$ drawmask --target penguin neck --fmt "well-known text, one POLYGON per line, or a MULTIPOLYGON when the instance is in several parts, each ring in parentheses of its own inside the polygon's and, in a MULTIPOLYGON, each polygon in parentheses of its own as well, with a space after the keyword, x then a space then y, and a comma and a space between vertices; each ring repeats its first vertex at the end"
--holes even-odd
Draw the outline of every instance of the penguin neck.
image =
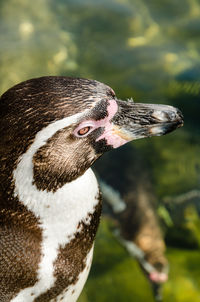
MULTIPOLYGON (((78 177, 74 180, 68 183, 64 184, 54 192, 45 189, 41 190, 34 184, 34 176, 33 157, 40 148, 46 144, 47 140, 53 136, 58 131, 78 121, 83 113, 79 113, 72 116, 61 119, 50 124, 37 133, 34 140, 25 153, 20 156, 16 168, 13 172, 14 190, 14 197, 17 197, 20 202, 30 210, 35 213, 36 217, 41 217, 48 208, 57 207, 57 211, 62 211, 62 205, 69 212, 70 209, 78 210, 78 204, 84 200, 86 194, 91 193, 91 198, 97 194, 98 190, 96 179, 91 169, 88 169, 83 175, 78 177)), ((87 213, 92 209, 85 204, 87 213)), ((81 209, 84 211, 82 203, 81 209)), ((97 204, 93 204, 94 207, 97 204)))
POLYGON ((40 226, 48 232, 47 237, 49 238, 53 236, 55 242, 56 234, 62 234, 63 238, 59 238, 59 244, 66 243, 66 236, 69 238, 73 236, 81 222, 89 224, 90 222, 88 217, 94 213, 96 207, 99 202, 99 191, 96 178, 92 170, 88 169, 83 175, 64 185, 55 192, 44 190, 38 190, 33 181, 33 170, 32 157, 36 146, 41 146, 39 145, 37 139, 22 156, 16 168, 13 173, 14 187, 14 198, 38 219, 40 226))
POLYGON ((62 186, 55 192, 47 192, 44 187, 41 191, 34 183, 34 175, 33 158, 37 151, 58 131, 78 121, 87 111, 86 109, 85 111, 53 122, 40 130, 30 142, 28 146, 19 146, 19 150, 25 150, 24 154, 19 151, 13 152, 13 157, 10 155, 10 151, 7 155, 7 160, 1 164, 4 172, 2 176, 3 180, 2 187, 4 182, 6 189, 2 190, 3 194, 8 197, 8 204, 5 203, 5 198, 2 198, 3 207, 14 208, 20 207, 20 205, 26 206, 26 208, 36 213, 40 216, 39 211, 43 212, 45 208, 59 201, 63 203, 68 195, 68 204, 70 204, 70 196, 72 197, 74 204, 77 197, 80 201, 82 193, 84 196, 84 185, 93 183, 96 191, 97 185, 95 178, 91 170, 86 171, 82 176, 77 175, 75 180, 68 183, 62 183, 62 186), (79 197, 76 195, 79 194, 79 197), (17 157, 16 159, 15 153, 17 157))

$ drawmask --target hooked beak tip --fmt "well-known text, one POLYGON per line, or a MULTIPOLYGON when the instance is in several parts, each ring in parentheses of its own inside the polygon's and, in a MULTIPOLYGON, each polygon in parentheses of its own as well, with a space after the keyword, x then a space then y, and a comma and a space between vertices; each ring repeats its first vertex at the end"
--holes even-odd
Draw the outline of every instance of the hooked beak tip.
POLYGON ((151 115, 158 119, 158 123, 149 128, 150 135, 161 136, 159 135, 164 135, 170 132, 171 132, 177 128, 178 128, 182 127, 184 123, 183 118, 182 112, 178 109, 174 107, 170 106, 169 107, 170 110, 160 111, 158 115, 158 111, 156 111, 151 115))
POLYGON ((165 105, 165 109, 163 110, 154 110, 152 114, 152 117, 156 119, 158 122, 163 123, 167 123, 171 122, 173 123, 177 123, 177 127, 179 125, 183 125, 183 115, 181 111, 177 108, 170 106, 165 105))

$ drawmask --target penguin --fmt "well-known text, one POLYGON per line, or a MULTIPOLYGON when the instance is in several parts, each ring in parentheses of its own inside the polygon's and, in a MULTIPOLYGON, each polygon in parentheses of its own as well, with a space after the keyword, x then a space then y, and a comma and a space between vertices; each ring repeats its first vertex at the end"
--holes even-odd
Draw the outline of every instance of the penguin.
POLYGON ((101 155, 134 139, 163 135, 183 125, 183 118, 181 112, 172 106, 135 103, 131 100, 123 101, 117 98, 114 91, 106 85, 94 80, 54 76, 49 76, 27 80, 11 88, 0 97, 0 169, 1 173, 0 190, 0 298, 2 302, 18 302, 77 301, 88 275, 92 260, 94 242, 101 214, 101 195, 96 178, 90 167, 101 155))

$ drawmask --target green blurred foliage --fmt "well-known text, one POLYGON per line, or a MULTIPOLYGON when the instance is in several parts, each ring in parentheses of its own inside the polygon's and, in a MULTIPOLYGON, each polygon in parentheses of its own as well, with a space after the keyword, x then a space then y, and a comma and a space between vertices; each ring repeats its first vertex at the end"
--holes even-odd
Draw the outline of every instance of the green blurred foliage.
POLYGON ((159 197, 163 197, 166 195, 176 195, 194 188, 200 188, 200 157, 197 155, 200 154, 200 137, 191 137, 191 134, 183 130, 179 134, 178 131, 166 136, 158 138, 153 138, 134 142, 134 146, 139 149, 141 153, 143 153, 145 158, 150 162, 152 169, 152 173, 156 192, 159 197))

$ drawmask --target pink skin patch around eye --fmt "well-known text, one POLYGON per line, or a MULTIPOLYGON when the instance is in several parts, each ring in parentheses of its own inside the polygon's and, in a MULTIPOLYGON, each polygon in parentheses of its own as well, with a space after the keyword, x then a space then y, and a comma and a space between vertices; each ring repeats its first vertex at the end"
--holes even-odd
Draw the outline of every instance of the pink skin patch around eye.
POLYGON ((98 141, 102 139, 105 139, 108 145, 110 145, 114 148, 117 148, 126 143, 127 143, 127 140, 124 139, 119 136, 112 131, 113 125, 110 121, 112 121, 111 120, 117 112, 118 108, 118 106, 115 100, 108 100, 109 104, 107 108, 108 114, 109 115, 105 118, 99 121, 100 122, 102 127, 105 127, 105 129, 103 133, 96 141, 98 141))
POLYGON ((112 146, 113 148, 117 148, 122 145, 128 142, 129 141, 122 138, 118 135, 114 133, 113 128, 113 124, 110 122, 111 120, 117 112, 118 110, 118 106, 115 100, 108 100, 109 105, 108 103, 107 109, 108 115, 103 119, 97 121, 93 120, 88 120, 81 123, 76 129, 74 133, 77 136, 79 130, 85 127, 91 127, 91 130, 84 135, 82 135, 82 138, 86 136, 95 129, 96 129, 100 127, 106 128, 105 129, 101 136, 97 138, 96 142, 97 141, 104 139, 106 140, 107 144, 112 146))

